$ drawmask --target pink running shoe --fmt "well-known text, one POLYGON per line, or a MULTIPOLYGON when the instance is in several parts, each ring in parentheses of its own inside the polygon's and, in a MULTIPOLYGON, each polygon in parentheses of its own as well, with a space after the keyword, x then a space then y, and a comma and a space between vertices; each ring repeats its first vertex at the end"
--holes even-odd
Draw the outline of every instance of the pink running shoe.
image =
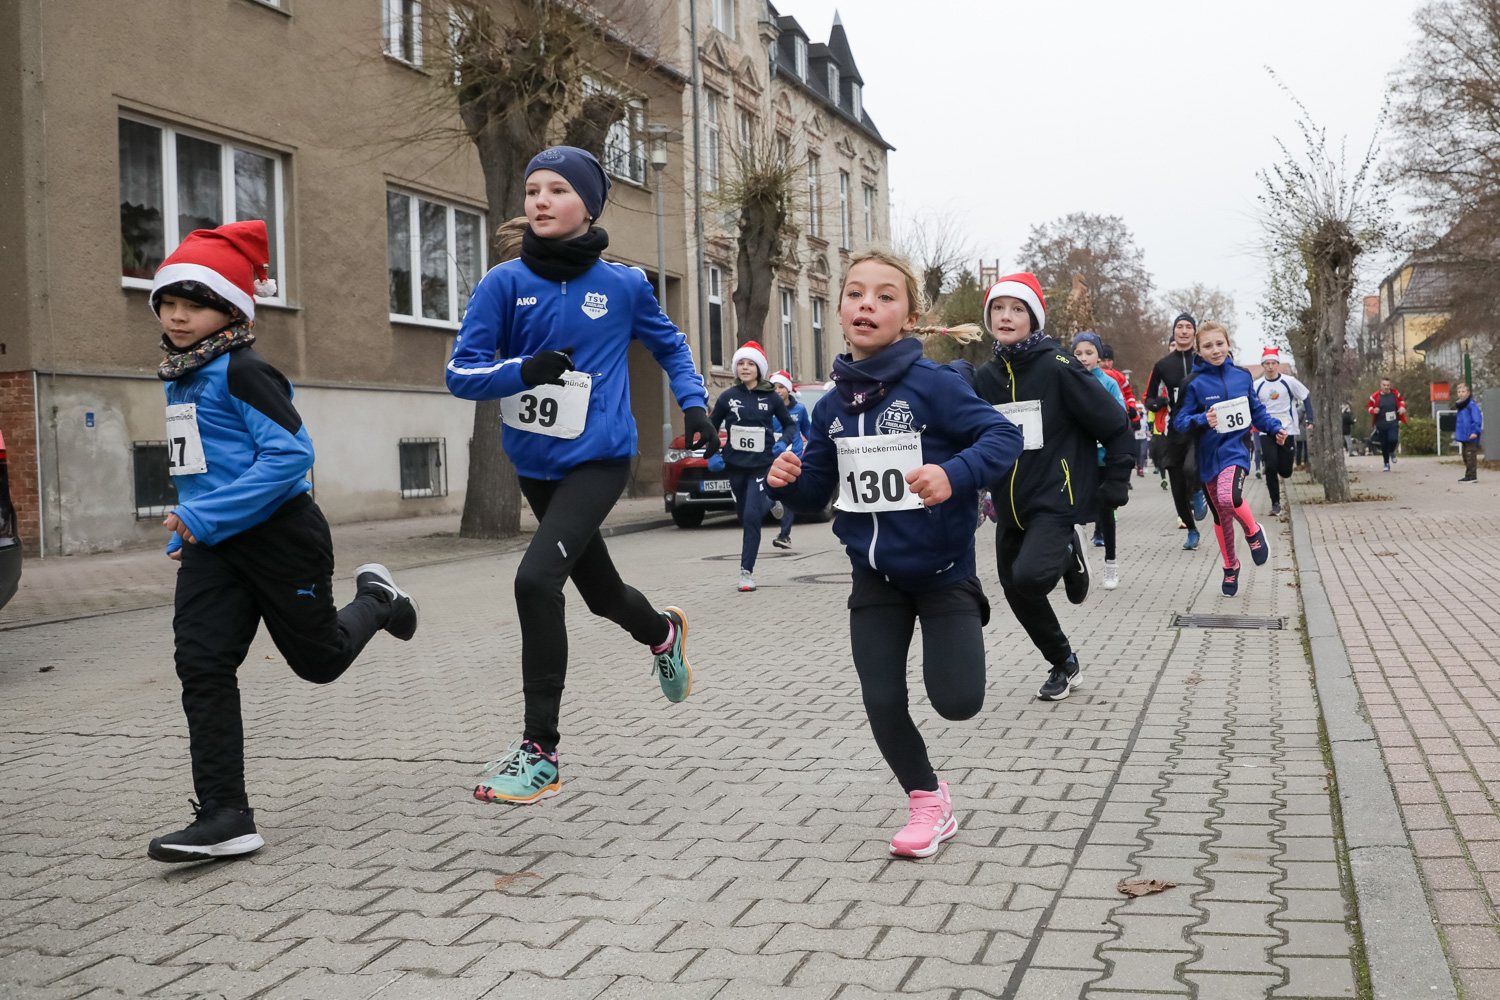
POLYGON ((919 858, 931 856, 936 853, 943 842, 956 834, 959 825, 952 813, 952 806, 947 783, 940 780, 938 792, 919 790, 911 792, 909 798, 909 823, 891 839, 890 851, 893 855, 919 858))

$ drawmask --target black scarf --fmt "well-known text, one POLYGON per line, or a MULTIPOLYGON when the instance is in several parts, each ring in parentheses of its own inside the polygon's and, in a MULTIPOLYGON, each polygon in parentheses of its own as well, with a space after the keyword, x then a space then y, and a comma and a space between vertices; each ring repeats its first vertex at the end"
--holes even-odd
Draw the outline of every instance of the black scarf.
POLYGON ((1457 401, 1455 405, 1455 410, 1463 410, 1469 405, 1473 397, 1471 396, 1459 401, 1457 401))
POLYGON ((919 337, 900 339, 873 356, 857 361, 849 354, 838 355, 833 364, 831 373, 837 393, 849 411, 858 414, 874 408, 883 400, 891 388, 902 379, 913 364, 922 356, 923 348, 919 337))
POLYGON ((579 278, 597 263, 602 253, 609 245, 608 233, 600 227, 592 226, 585 234, 570 240, 547 239, 537 236, 528 225, 522 236, 520 257, 529 270, 545 280, 563 282, 579 278))
POLYGON ((1012 358, 1036 348, 1048 335, 1040 327, 1021 340, 1010 344, 1005 344, 996 339, 993 350, 994 356, 1012 358))
POLYGON ((225 353, 254 343, 255 337, 252 331, 252 323, 241 321, 205 337, 191 345, 183 348, 176 347, 164 333, 161 345, 166 355, 159 364, 157 375, 162 381, 172 381, 201 368, 225 353))

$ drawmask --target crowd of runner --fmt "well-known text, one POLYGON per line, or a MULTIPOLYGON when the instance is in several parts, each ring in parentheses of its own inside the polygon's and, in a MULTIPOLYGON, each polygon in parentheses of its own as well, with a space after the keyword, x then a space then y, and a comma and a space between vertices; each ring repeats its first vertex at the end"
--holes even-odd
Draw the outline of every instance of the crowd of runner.
MULTIPOLYGON (((894 856, 929 857, 958 830, 951 788, 935 771, 910 711, 906 661, 917 621, 922 623, 923 681, 931 707, 946 720, 967 720, 981 711, 985 690, 985 628, 992 612, 976 563, 976 532, 992 520, 999 583, 1007 604, 1047 666, 1037 699, 1060 701, 1081 683, 1084 668, 1050 602, 1059 581, 1068 602, 1082 604, 1091 590, 1090 549, 1104 549, 1103 589, 1120 584, 1117 512, 1152 461, 1192 550, 1211 514, 1228 598, 1239 590, 1238 534, 1256 566, 1266 563, 1270 545, 1243 492, 1252 466, 1263 460, 1273 518, 1316 412, 1307 390, 1268 348, 1257 378, 1235 363, 1229 330, 1184 313, 1172 321, 1169 352, 1154 365, 1140 400, 1097 332, 1083 331, 1065 345, 1047 333, 1045 293, 1032 273, 1006 275, 986 291, 980 327, 931 328, 915 270, 901 255, 875 249, 854 255, 841 279, 837 310, 848 352, 835 359, 830 389, 808 413, 788 372, 770 372, 766 351, 749 341, 731 359, 735 383, 710 401, 687 340, 668 319, 641 270, 603 260, 609 177, 588 152, 563 145, 540 152, 525 169, 526 217, 501 228, 510 248, 476 286, 445 372, 450 392, 466 400, 501 400, 504 445, 538 525, 515 574, 524 719, 519 739, 485 768, 474 798, 509 805, 540 802, 561 790, 559 720, 570 654, 562 587, 571 578, 591 613, 614 622, 646 651, 665 700, 681 703, 693 692, 685 610, 657 605, 619 576, 599 529, 625 487, 637 445, 625 352, 638 339, 662 365, 683 414, 687 443, 728 474, 743 529, 738 590, 750 593, 764 516, 780 503, 777 547, 789 547, 794 516, 835 506, 834 530, 850 557, 849 650, 875 743, 908 797, 908 822, 889 843, 894 856), (945 336, 971 343, 987 333, 995 345, 984 365, 938 364, 924 356, 923 338, 945 336)), ((163 327, 162 378, 179 504, 166 522, 178 571, 174 653, 188 727, 196 817, 185 829, 151 840, 148 855, 169 863, 238 855, 262 848, 244 783, 244 738, 236 674, 262 619, 295 674, 317 684, 336 680, 379 630, 408 641, 418 629, 418 605, 379 563, 355 569, 356 598, 340 610, 332 599, 333 552, 327 524, 308 492, 314 450, 285 378, 253 350, 254 296, 269 294, 265 224, 244 221, 192 233, 158 270, 150 302, 163 327)), ((1406 404, 1385 380, 1367 407, 1389 469, 1406 404)), ((1462 388, 1459 435, 1472 482, 1481 417, 1462 388)))

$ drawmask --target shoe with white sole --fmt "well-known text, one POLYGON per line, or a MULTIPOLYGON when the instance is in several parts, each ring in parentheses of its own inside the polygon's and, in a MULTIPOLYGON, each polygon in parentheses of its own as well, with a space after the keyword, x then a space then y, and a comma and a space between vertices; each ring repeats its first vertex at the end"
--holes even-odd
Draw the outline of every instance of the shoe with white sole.
POLYGON ((397 587, 389 570, 383 564, 371 563, 358 566, 354 572, 358 593, 373 587, 390 599, 391 613, 384 628, 389 634, 403 641, 410 641, 418 626, 418 606, 409 594, 397 587))
POLYGON ((255 851, 264 846, 264 841, 255 828, 252 808, 221 807, 211 804, 200 806, 190 800, 195 814, 195 820, 181 831, 152 839, 148 847, 148 857, 161 862, 174 863, 191 862, 244 855, 255 851))
POLYGON ((909 794, 909 819, 907 825, 893 837, 890 843, 890 853, 896 856, 918 858, 930 857, 937 852, 943 842, 955 835, 959 825, 952 813, 952 805, 947 782, 940 781, 936 792, 916 790, 909 794))
POLYGON ((756 588, 751 572, 745 569, 741 569, 739 578, 738 591, 742 593, 755 592, 756 588))
POLYGON ((1103 589, 1108 590, 1116 589, 1119 585, 1118 568, 1117 560, 1106 560, 1104 566, 1104 573, 1102 584, 1103 589))

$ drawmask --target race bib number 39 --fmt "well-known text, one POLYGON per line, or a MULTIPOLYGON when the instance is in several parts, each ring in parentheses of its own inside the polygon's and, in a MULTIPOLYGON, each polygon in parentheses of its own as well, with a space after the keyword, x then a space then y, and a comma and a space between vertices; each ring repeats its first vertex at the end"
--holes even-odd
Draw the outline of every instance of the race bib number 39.
POLYGON ((1023 433, 1023 450, 1040 450, 1043 446, 1043 426, 1040 400, 1027 400, 995 405, 995 409, 1017 426, 1023 433))
POLYGON ((593 376, 579 372, 566 372, 561 375, 563 385, 545 384, 531 387, 501 400, 502 423, 519 430, 565 439, 577 438, 584 432, 593 376))
POLYGON ((923 465, 920 433, 895 434, 836 438, 840 483, 839 496, 834 505, 840 510, 859 513, 872 513, 923 508, 922 499, 909 490, 905 476, 923 465))
POLYGON ((1216 430, 1221 434, 1244 433, 1250 429, 1250 407, 1248 398, 1242 396, 1220 402, 1211 407, 1217 415, 1217 423, 1216 430))
POLYGON ((206 459, 196 417, 196 404, 186 403, 166 405, 166 430, 169 449, 169 469, 171 476, 207 473, 206 459))

